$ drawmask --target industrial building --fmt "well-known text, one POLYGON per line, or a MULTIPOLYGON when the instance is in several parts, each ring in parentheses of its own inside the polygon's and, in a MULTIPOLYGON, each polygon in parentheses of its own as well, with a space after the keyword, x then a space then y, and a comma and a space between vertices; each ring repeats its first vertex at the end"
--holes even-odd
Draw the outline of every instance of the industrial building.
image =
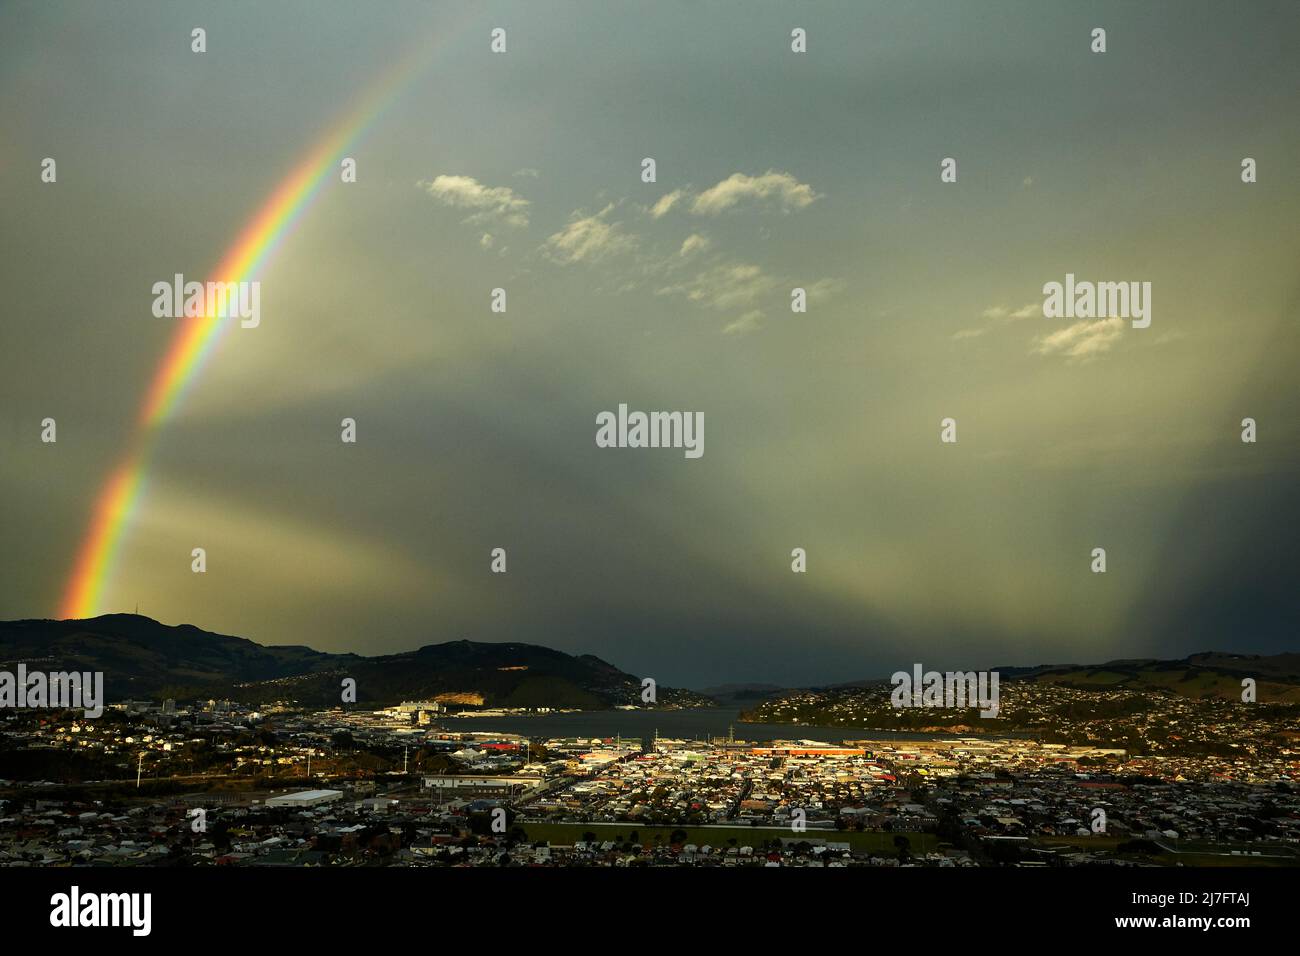
POLYGON ((297 792, 268 798, 265 802, 265 806, 272 807, 282 806, 289 807, 310 807, 335 802, 343 797, 343 791, 318 789, 297 792))

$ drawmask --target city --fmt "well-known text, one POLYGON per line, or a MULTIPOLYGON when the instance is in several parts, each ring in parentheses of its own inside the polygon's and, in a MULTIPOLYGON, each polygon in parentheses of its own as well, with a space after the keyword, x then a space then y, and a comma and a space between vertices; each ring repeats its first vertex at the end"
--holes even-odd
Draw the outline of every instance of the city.
POLYGON ((1139 708, 1131 691, 1104 693, 1012 682, 1004 693, 1003 717, 1036 732, 903 734, 848 730, 841 740, 737 738, 528 737, 464 727, 439 701, 414 701, 379 709, 304 710, 287 701, 254 709, 227 701, 114 703, 99 721, 72 713, 28 712, 5 717, 3 766, 26 765, 28 779, 0 779, 0 865, 364 866, 517 865, 656 866, 1055 866, 1300 865, 1300 734, 1293 705, 1248 705, 1147 694, 1139 708), (1043 715, 1100 708, 1128 714, 1123 718, 1042 721, 1043 715))

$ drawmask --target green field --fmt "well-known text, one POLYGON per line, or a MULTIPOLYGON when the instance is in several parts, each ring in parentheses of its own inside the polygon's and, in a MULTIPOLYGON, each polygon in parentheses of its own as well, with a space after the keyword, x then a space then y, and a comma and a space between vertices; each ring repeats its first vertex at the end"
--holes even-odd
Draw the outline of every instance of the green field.
MULTIPOLYGON (((1034 679, 1039 683, 1060 684, 1086 689, 1113 689, 1121 687, 1139 691, 1156 689, 1169 691, 1194 699, 1209 697, 1230 701, 1240 701, 1242 675, 1195 668, 1159 668, 1145 667, 1129 671, 1084 668, 1042 675, 1034 679)), ((1300 687, 1290 683, 1261 679, 1258 685, 1259 701, 1271 703, 1292 703, 1300 701, 1300 687)))
MULTIPOLYGON (((787 828, 767 828, 740 826, 693 827, 641 826, 634 823, 596 824, 545 822, 518 822, 533 843, 544 841, 559 845, 567 845, 581 840, 586 832, 594 833, 602 840, 625 841, 633 831, 643 845, 653 845, 658 835, 666 846, 674 830, 680 829, 687 834, 686 843, 726 848, 732 838, 736 840, 736 846, 758 847, 765 840, 797 838, 847 843, 856 851, 868 851, 879 855, 894 856, 897 852, 894 842, 895 833, 876 831, 845 831, 810 829, 798 835, 787 828)), ((911 852, 915 854, 931 852, 940 844, 936 835, 924 833, 906 833, 911 852)))
POLYGON ((1118 845, 1132 838, 1124 837, 1097 835, 1083 837, 1062 835, 1058 836, 1033 836, 1030 841, 1034 846, 1047 847, 1069 847, 1094 851, 1099 850, 1113 851, 1118 845))
MULTIPOLYGON (((1177 852, 1163 852, 1156 854, 1126 854, 1127 859, 1137 859, 1162 865, 1225 867, 1242 866, 1300 866, 1300 857, 1292 853, 1289 848, 1266 844, 1218 845, 1196 841, 1187 841, 1177 844, 1177 852), (1231 854, 1232 849, 1259 850, 1268 855, 1256 857, 1231 854)), ((1055 836, 1031 838, 1033 846, 1058 848, 1068 847, 1077 849, 1114 851, 1134 837, 1098 836, 1080 837, 1055 836)))

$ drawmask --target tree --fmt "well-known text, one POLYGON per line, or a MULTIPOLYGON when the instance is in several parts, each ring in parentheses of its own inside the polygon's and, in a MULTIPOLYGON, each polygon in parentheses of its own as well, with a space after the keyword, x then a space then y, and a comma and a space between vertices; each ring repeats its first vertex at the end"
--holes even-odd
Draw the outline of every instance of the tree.
POLYGON ((893 839, 893 843, 897 850, 898 859, 902 862, 906 862, 910 856, 910 842, 909 838, 902 834, 896 834, 893 839))

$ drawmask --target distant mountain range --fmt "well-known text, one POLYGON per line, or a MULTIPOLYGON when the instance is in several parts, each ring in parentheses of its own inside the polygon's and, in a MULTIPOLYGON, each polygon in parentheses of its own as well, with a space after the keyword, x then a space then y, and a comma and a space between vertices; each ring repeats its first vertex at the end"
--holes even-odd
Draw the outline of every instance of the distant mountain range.
MULTIPOLYGON (((427 645, 411 652, 371 657, 320 652, 305 646, 264 646, 248 639, 212 633, 190 625, 169 626, 136 614, 112 614, 84 620, 26 620, 0 623, 0 669, 11 670, 21 661, 30 669, 103 671, 109 700, 224 697, 255 704, 285 698, 323 707, 339 703, 343 677, 356 679, 358 703, 383 704, 408 699, 435 698, 461 705, 595 709, 641 703, 641 680, 592 655, 574 656, 535 644, 458 641, 427 645)), ((1240 700, 1242 677, 1255 677, 1260 701, 1300 702, 1300 652, 1265 656, 1205 652, 1179 660, 1131 659, 1092 665, 1070 664, 996 668, 1003 681, 1023 680, 1097 690, 1121 688, 1240 700)), ((736 683, 695 691, 656 687, 659 706, 699 707, 781 697, 797 691, 770 684, 736 683)), ((865 687, 888 682, 864 680, 813 689, 865 687)))
MULTIPOLYGON (((541 646, 518 643, 482 643, 463 640, 425 646, 411 652, 373 657, 319 652, 304 646, 264 646, 247 639, 212 633, 190 625, 169 626, 136 614, 112 614, 84 620, 28 620, 0 623, 0 669, 11 670, 22 661, 29 669, 103 671, 109 701, 133 698, 229 698, 253 704, 288 698, 321 707, 340 703, 343 678, 356 680, 357 703, 386 704, 408 699, 440 698, 449 703, 495 707, 539 707, 597 709, 629 704, 641 705, 641 680, 592 655, 573 656, 541 646)), ((657 705, 676 707, 710 706, 713 700, 694 692, 660 686, 656 688, 657 705)))
MULTIPOLYGON (((1084 690, 1124 689, 1146 691, 1164 691, 1192 698, 1216 697, 1227 700, 1241 700, 1241 679, 1249 676, 1257 681, 1257 700, 1300 704, 1300 653, 1285 653, 1269 656, 1203 652, 1176 660, 1142 659, 1121 659, 1094 665, 1070 664, 1040 665, 1029 667, 1007 666, 994 668, 1002 682, 1019 680, 1040 683, 1052 683, 1084 690)), ((861 680, 808 690, 853 688, 887 685, 888 680, 861 680)))

